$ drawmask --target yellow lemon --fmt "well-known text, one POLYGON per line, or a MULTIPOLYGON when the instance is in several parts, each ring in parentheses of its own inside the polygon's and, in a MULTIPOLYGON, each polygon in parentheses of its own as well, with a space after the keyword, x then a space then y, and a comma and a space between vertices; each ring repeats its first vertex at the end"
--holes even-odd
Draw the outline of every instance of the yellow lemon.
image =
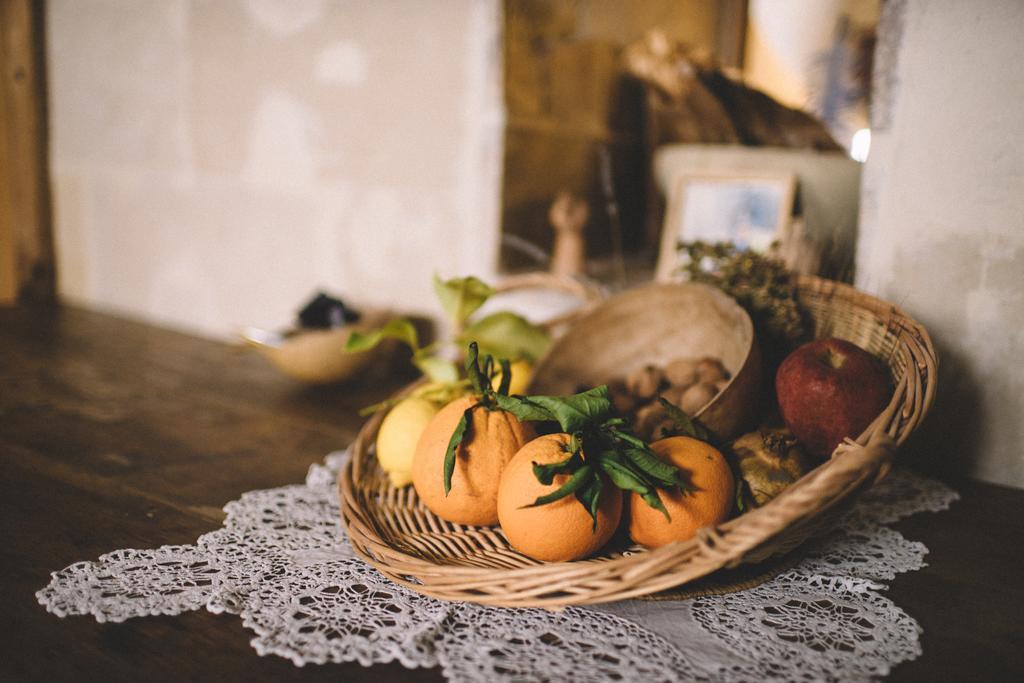
POLYGON ((377 458, 382 468, 389 474, 392 484, 396 487, 402 487, 411 483, 414 456, 419 438, 427 425, 440 409, 435 403, 420 397, 408 397, 396 404, 387 414, 381 424, 376 441, 377 458))
MULTIPOLYGON (((510 370, 512 376, 509 391, 510 395, 525 394, 532 376, 533 367, 531 363, 524 359, 513 361, 510 365, 510 370)), ((496 390, 500 387, 501 381, 501 373, 499 372, 492 380, 492 387, 496 390)))
POLYGON ((435 381, 425 383, 419 386, 411 392, 410 396, 427 400, 439 406, 443 406, 455 399, 467 394, 472 390, 468 382, 444 382, 435 381))

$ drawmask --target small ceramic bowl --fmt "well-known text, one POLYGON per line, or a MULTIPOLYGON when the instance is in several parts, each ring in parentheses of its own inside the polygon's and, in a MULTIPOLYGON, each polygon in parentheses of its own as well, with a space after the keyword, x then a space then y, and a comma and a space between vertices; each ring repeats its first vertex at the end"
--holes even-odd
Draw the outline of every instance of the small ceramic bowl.
POLYGON ((256 349, 284 374, 302 382, 321 384, 344 381, 354 376, 375 361, 383 361, 394 346, 388 339, 371 350, 351 353, 344 350, 349 336, 354 329, 363 332, 380 327, 394 316, 388 311, 366 311, 357 322, 338 327, 326 329, 301 328, 278 332, 252 327, 247 327, 239 331, 240 338, 247 345, 256 349))
POLYGON ((539 394, 564 394, 576 392, 580 386, 597 386, 649 364, 663 365, 676 358, 710 356, 719 358, 732 377, 727 384, 696 416, 719 440, 731 440, 756 424, 760 408, 761 358, 752 322, 744 309, 721 291, 705 284, 651 284, 631 289, 608 299, 574 322, 564 336, 555 341, 535 368, 529 392, 539 394))

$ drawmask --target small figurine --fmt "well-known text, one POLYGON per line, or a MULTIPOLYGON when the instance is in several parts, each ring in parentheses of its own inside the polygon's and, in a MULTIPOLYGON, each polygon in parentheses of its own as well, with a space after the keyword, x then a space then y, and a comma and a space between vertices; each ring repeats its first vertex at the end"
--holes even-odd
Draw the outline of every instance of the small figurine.
POLYGON ((549 211, 549 220, 555 231, 554 246, 550 269, 553 274, 570 276, 583 275, 586 247, 583 230, 589 216, 589 205, 566 190, 558 194, 549 211))

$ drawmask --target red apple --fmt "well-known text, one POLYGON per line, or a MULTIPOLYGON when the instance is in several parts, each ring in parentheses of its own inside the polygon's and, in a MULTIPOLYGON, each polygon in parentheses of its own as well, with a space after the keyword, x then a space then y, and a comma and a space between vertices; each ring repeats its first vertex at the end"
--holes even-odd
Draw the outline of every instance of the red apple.
POLYGON ((855 438, 877 417, 890 401, 892 389, 888 371, 878 359, 854 344, 837 338, 825 338, 808 343, 796 349, 781 364, 776 375, 776 393, 783 421, 810 454, 820 458, 828 457, 845 436, 855 438))

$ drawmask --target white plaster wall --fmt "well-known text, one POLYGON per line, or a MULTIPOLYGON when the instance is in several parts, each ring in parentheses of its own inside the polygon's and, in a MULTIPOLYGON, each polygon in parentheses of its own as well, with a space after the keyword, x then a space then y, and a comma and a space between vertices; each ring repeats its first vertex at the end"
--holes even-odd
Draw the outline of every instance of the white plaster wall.
POLYGON ((956 0, 889 2, 881 29, 881 97, 876 106, 871 153, 866 165, 862 189, 861 232, 858 253, 858 285, 902 305, 931 331, 941 356, 939 400, 914 447, 917 455, 989 481, 1024 487, 1024 185, 1024 4, 1017 0, 960 1, 956 0))
POLYGON ((835 23, 844 5, 843 0, 749 0, 744 66, 744 81, 750 86, 764 90, 791 107, 805 108, 811 105, 811 89, 808 65, 818 55, 828 50, 832 40, 835 23))
POLYGON ((298 305, 321 286, 361 303, 434 313, 431 273, 493 275, 497 258, 502 130, 500 8, 499 0, 387 0, 52 0, 47 6, 52 168, 60 293, 64 299, 215 336, 226 335, 240 325, 280 326, 290 321, 298 305))
POLYGON ((743 74, 744 81, 753 87, 762 89, 789 106, 803 108, 813 105, 812 96, 817 81, 825 79, 826 74, 823 65, 814 63, 833 46, 838 20, 845 15, 854 27, 874 26, 878 20, 881 0, 749 0, 743 74))
MULTIPOLYGON (((836 48, 836 34, 840 20, 844 18, 850 22, 850 30, 856 31, 875 26, 879 15, 879 0, 749 0, 743 78, 746 84, 766 92, 789 106, 821 114, 822 95, 830 75, 827 61, 830 52, 836 48)), ((841 109, 841 121, 831 121, 832 133, 840 143, 848 146, 853 133, 864 126, 866 115, 862 107, 851 103, 841 109)), ((852 64, 841 75, 842 83, 848 88, 852 87, 852 64)), ((851 60, 856 56, 851 53, 845 56, 851 60)))

